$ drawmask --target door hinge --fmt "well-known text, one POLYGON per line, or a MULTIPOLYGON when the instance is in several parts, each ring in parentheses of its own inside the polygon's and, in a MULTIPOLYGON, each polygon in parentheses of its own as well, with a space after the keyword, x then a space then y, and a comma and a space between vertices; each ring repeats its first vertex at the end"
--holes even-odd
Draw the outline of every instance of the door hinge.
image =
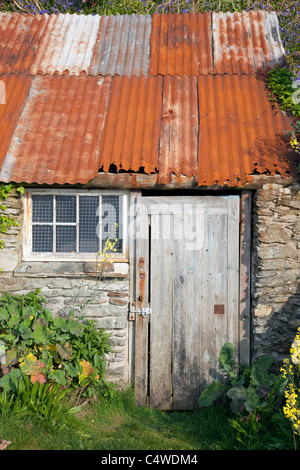
POLYGON ((138 308, 133 304, 131 304, 129 311, 129 320, 135 320, 136 316, 136 315, 140 315, 144 318, 145 318, 152 313, 152 309, 150 307, 146 307, 138 308))

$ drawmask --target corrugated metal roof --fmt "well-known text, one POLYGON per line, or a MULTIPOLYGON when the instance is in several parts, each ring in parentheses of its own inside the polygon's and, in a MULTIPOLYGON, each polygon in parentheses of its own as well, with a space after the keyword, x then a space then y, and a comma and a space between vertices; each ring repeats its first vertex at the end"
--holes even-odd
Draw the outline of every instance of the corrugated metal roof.
POLYGON ((149 58, 151 25, 152 20, 150 15, 117 15, 115 16, 107 16, 101 17, 98 35, 94 49, 94 52, 89 71, 92 74, 129 76, 136 75, 147 75, 149 58))
POLYGON ((43 35, 39 43, 34 59, 28 73, 36 74, 40 73, 45 74, 63 73, 72 75, 89 74, 89 69, 99 28, 100 17, 98 15, 90 16, 71 14, 60 14, 56 15, 49 15, 46 27, 43 35))
POLYGON ((29 15, 0 12, 0 74, 7 73, 28 73, 37 51, 48 21, 48 15, 29 15))
MULTIPOLYGON (((7 181, 53 184, 55 183, 64 184, 86 183, 98 174, 99 162, 99 148, 109 95, 111 77, 83 77, 53 76, 46 75, 35 77, 24 109, 18 122, 5 158, 0 175, 0 180, 7 181)), ((8 80, 15 80, 15 76, 10 76, 8 80)), ((21 82, 21 76, 17 79, 21 82)))
POLYGON ((0 168, 1 168, 11 141, 14 131, 26 102, 32 82, 33 77, 24 75, 10 76, 0 75, 1 87, 1 91, 4 92, 4 100, 1 99, 0 110, 0 168))
POLYGON ((105 123, 100 148, 100 168, 105 172, 109 172, 111 164, 115 166, 118 171, 143 171, 147 173, 155 172, 158 167, 160 128, 161 130, 162 93, 163 77, 117 77, 113 77, 109 106, 105 123))
POLYGON ((220 185, 241 185, 250 180, 249 175, 256 174, 269 174, 273 175, 280 173, 282 177, 288 177, 292 172, 295 176, 295 154, 287 150, 287 145, 284 141, 284 131, 288 130, 290 121, 284 115, 277 106, 273 108, 267 97, 264 80, 260 77, 241 75, 211 75, 198 77, 199 108, 198 173, 197 180, 199 185, 210 185, 218 183, 220 185))
POLYGON ((110 17, 71 15, 21 15, 0 13, 0 70, 7 89, 7 103, 0 106, 0 180, 44 184, 85 184, 100 172, 129 172, 157 175, 159 183, 168 183, 173 176, 193 178, 201 185, 225 185, 240 186, 251 179, 252 174, 295 175, 295 154, 288 151, 283 139, 289 121, 277 107, 273 109, 267 95, 264 75, 267 69, 281 61, 283 53, 276 16, 263 12, 229 14, 129 15, 110 17))
MULTIPOLYGON (((0 156, 6 155, 0 175, 0 180, 43 184, 86 183, 96 176, 99 170, 105 172, 137 172, 157 175, 160 184, 170 183, 172 175, 194 177, 199 185, 218 185, 241 186, 251 179, 250 175, 257 173, 291 175, 295 169, 292 164, 295 157, 288 153, 286 145, 283 141, 283 132, 288 129, 289 120, 277 107, 273 108, 267 97, 264 79, 251 75, 219 75, 148 77, 75 77, 46 75, 35 77, 26 104, 19 119, 21 103, 18 110, 14 108, 12 95, 10 101, 16 116, 12 122, 17 126, 8 148, 8 138, 0 156)), ((9 76, 8 88, 12 90, 16 77, 9 76)), ((24 76, 17 76, 19 87, 24 81, 24 76)))
POLYGON ((158 14, 153 15, 150 44, 150 58, 149 75, 165 74, 176 75, 197 75, 200 73, 212 73, 213 59, 211 29, 211 13, 200 13, 190 14, 185 14, 174 14, 170 15, 158 14))
POLYGON ((275 13, 256 11, 236 13, 202 13, 172 14, 99 16, 70 14, 42 15, 17 14, 0 12, 0 73, 62 74, 79 75, 83 74, 132 76, 133 75, 195 75, 211 73, 263 73, 270 68, 284 61, 284 51, 281 43, 277 17, 275 13))
POLYGON ((264 73, 278 66, 286 63, 284 49, 281 42, 277 16, 275 12, 269 12, 256 10, 247 12, 233 13, 229 12, 225 13, 212 13, 212 38, 214 49, 213 55, 214 61, 213 73, 264 73))

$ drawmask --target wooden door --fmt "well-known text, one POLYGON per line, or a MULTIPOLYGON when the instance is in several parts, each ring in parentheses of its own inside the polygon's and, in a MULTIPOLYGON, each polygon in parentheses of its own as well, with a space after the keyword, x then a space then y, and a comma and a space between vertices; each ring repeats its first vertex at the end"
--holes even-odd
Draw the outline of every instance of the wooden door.
POLYGON ((135 389, 137 402, 142 405, 149 404, 152 408, 186 410, 195 408, 201 391, 206 385, 219 376, 220 371, 218 361, 220 349, 225 342, 229 341, 233 343, 237 351, 239 324, 239 196, 205 196, 165 197, 137 197, 137 227, 135 243, 135 296, 132 306, 132 316, 135 320, 135 389))

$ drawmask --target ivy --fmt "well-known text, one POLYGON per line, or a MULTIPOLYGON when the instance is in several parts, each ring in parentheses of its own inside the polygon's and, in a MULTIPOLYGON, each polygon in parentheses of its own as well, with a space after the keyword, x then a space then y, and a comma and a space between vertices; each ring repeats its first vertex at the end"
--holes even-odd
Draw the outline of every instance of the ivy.
MULTIPOLYGON (((7 208, 4 202, 14 189, 20 194, 24 194, 24 186, 16 186, 12 184, 0 184, 0 233, 6 233, 8 229, 14 226, 18 226, 18 222, 14 217, 9 214, 4 214, 7 208)), ((0 239, 0 249, 4 249, 4 241, 0 239)))
MULTIPOLYGON (((299 82, 294 80, 294 75, 289 68, 285 67, 279 68, 279 67, 268 72, 267 85, 270 90, 269 97, 270 101, 274 102, 277 101, 284 112, 292 114, 295 117, 300 117, 300 101, 298 98, 299 93, 297 90, 297 86, 299 82)), ((296 153, 300 154, 300 119, 291 124, 291 128, 285 135, 290 137, 289 143, 296 153)), ((297 170, 300 171, 300 165, 297 170)))

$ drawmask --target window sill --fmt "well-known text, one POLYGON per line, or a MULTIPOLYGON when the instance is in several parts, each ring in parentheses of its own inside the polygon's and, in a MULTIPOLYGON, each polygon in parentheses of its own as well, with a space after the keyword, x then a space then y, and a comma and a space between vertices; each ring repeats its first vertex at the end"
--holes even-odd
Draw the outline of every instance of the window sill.
POLYGON ((103 273, 96 269, 96 261, 94 260, 54 260, 37 260, 33 259, 27 260, 23 259, 20 265, 14 270, 14 276, 19 277, 25 276, 30 277, 66 277, 70 278, 85 277, 89 277, 96 278, 100 276, 102 278, 112 278, 129 277, 129 270, 128 259, 122 258, 115 258, 113 263, 108 262, 104 264, 103 273))

